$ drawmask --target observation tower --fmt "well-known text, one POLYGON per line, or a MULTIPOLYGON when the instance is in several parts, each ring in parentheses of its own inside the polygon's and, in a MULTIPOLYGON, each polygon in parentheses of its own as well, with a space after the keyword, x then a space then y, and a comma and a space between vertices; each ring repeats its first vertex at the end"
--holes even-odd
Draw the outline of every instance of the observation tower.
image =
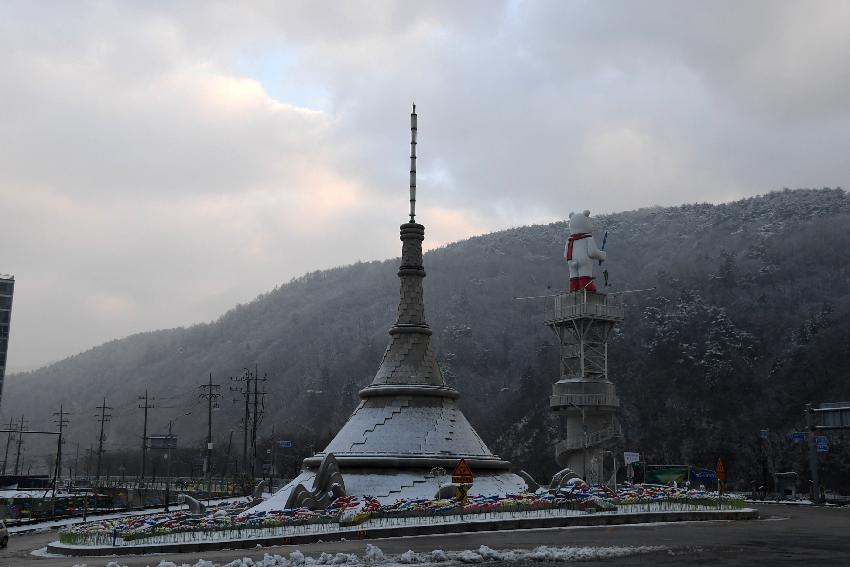
POLYGON ((606 443, 620 435, 616 414, 620 404, 614 384, 608 379, 608 339, 615 325, 623 320, 623 306, 621 296, 596 291, 593 281, 593 268, 607 258, 604 251, 597 249, 591 233, 589 211, 570 216, 570 237, 564 254, 571 271, 571 291, 546 297, 544 305, 544 321, 555 333, 559 342, 560 379, 553 385, 549 408, 560 416, 562 439, 555 446, 555 457, 559 466, 570 469, 592 484, 603 482, 603 460, 606 443))

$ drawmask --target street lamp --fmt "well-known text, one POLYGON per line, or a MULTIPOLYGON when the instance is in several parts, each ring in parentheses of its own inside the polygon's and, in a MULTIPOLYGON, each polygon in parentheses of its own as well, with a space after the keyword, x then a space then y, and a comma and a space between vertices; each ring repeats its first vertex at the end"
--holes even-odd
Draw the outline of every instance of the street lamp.
POLYGON ((586 462, 588 441, 588 436, 587 427, 585 419, 585 410, 583 406, 579 406, 572 402, 567 401, 567 405, 575 408, 579 410, 581 414, 582 427, 583 431, 583 437, 584 441, 583 446, 583 461, 582 465, 583 469, 583 474, 582 476, 584 481, 587 482, 586 466, 586 462))

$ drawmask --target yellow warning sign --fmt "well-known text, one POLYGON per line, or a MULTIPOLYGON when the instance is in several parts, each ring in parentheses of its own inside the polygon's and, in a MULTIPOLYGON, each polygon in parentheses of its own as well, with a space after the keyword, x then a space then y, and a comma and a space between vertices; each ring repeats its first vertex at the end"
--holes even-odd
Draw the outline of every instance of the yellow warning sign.
POLYGON ((462 503, 466 503, 468 496, 469 486, 464 484, 460 484, 455 487, 456 489, 456 499, 462 503))
POLYGON ((453 470, 452 475, 452 482, 456 484, 473 484, 473 476, 471 470, 462 457, 453 470))

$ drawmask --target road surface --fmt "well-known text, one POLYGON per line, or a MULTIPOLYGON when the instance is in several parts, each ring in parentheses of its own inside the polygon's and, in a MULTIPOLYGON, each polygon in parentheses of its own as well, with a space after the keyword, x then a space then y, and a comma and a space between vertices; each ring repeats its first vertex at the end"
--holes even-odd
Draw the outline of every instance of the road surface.
MULTIPOLYGON (((723 521, 603 527, 562 528, 457 534, 369 540, 389 555, 397 555, 411 549, 420 553, 436 549, 451 550, 477 549, 482 544, 495 549, 532 549, 537 546, 664 546, 664 551, 592 562, 593 565, 789 565, 850 565, 850 508, 773 505, 758 505, 762 519, 736 522, 723 521)), ((192 564, 201 558, 223 564, 240 557, 262 558, 264 553, 286 555, 297 548, 307 555, 316 556, 322 552, 347 552, 363 556, 366 541, 343 541, 308 545, 274 547, 252 550, 225 550, 182 555, 131 556, 118 558, 118 563, 132 567, 157 566, 161 560, 192 564)), ((68 567, 85 563, 90 567, 103 567, 112 559, 106 557, 84 558, 37 557, 29 553, 58 538, 56 532, 17 534, 11 538, 8 549, 0 551, 0 566, 68 567)), ((507 563, 490 562, 489 567, 509 567, 507 563)), ((516 561, 510 567, 524 564, 516 561)))

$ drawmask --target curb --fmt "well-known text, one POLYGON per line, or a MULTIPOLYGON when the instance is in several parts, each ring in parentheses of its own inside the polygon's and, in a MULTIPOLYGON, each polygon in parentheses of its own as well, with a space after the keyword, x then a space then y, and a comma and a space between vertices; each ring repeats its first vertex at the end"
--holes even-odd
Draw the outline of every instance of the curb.
POLYGON ((286 536, 275 536, 237 540, 211 541, 187 543, 122 546, 83 547, 67 546, 56 541, 48 544, 46 552, 68 556, 141 555, 171 553, 192 553, 230 549, 241 549, 338 541, 345 539, 351 541, 385 538, 523 529, 587 526, 609 526, 655 522, 667 523, 693 521, 730 520, 753 520, 759 517, 758 510, 751 509, 741 510, 668 512, 609 514, 540 518, 530 518, 447 524, 429 524, 418 526, 387 527, 360 530, 286 536))

